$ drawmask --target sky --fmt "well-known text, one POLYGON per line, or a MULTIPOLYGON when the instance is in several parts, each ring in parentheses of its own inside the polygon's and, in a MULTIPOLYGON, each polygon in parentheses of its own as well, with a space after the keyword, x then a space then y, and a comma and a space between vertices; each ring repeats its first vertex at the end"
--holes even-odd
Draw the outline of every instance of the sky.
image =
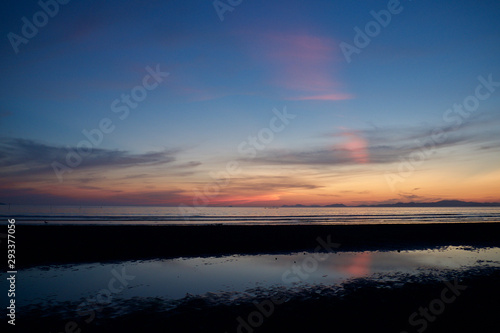
POLYGON ((254 206, 358 204, 452 200, 500 202, 500 4, 497 0, 473 1, 406 0, 400 1, 301 0, 210 0, 74 1, 63 0, 21 1, 7 0, 1 14, 0 140, 0 202, 16 204, 211 206, 254 206))

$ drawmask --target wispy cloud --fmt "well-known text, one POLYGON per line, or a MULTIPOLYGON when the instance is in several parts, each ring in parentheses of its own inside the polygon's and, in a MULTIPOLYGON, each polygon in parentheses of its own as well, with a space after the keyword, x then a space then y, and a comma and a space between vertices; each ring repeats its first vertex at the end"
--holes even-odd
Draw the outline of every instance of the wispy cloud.
POLYGON ((325 101, 335 101, 348 100, 354 98, 354 96, 349 94, 326 94, 324 95, 310 95, 302 96, 288 97, 287 100, 306 101, 310 100, 325 101))
POLYGON ((344 93, 338 77, 337 70, 339 56, 335 41, 330 38, 316 36, 311 34, 288 32, 268 32, 248 31, 240 34, 245 37, 246 46, 256 62, 265 67, 268 74, 267 83, 283 90, 283 98, 289 100, 325 100, 336 101, 354 98, 351 94, 344 93))
POLYGON ((372 128, 361 130, 349 130, 343 129, 339 131, 322 135, 325 140, 325 145, 298 150, 272 149, 261 152, 259 156, 249 161, 255 164, 329 166, 334 166, 364 164, 383 164, 399 162, 401 158, 421 149, 426 149, 429 153, 429 158, 439 158, 437 152, 441 149, 461 146, 465 149, 470 148, 472 154, 480 154, 482 150, 490 154, 493 149, 500 150, 500 137, 496 134, 500 123, 500 119, 489 117, 480 117, 470 120, 460 127, 444 126, 439 128, 446 139, 437 141, 432 139, 433 130, 438 127, 428 125, 405 127, 372 128))
POLYGON ((127 191, 111 189, 104 189, 99 187, 87 186, 82 186, 71 190, 64 189, 56 192, 45 189, 29 187, 15 188, 0 188, 0 201, 4 202, 13 203, 59 204, 76 205, 157 205, 176 205, 182 202, 188 202, 192 198, 183 194, 183 191, 177 189, 169 190, 153 190, 127 191))
MULTIPOLYGON (((226 185, 217 187, 216 195, 205 195, 202 199, 206 205, 243 205, 250 204, 255 205, 269 201, 275 201, 279 200, 283 197, 291 194, 317 190, 323 187, 322 185, 317 185, 307 179, 294 175, 290 176, 270 175, 259 173, 257 177, 252 171, 252 174, 245 174, 232 178, 226 185)), ((199 197, 200 193, 202 193, 207 184, 203 182, 191 183, 191 190, 194 195, 199 197)))
MULTIPOLYGON (((53 174, 52 162, 56 161, 64 164, 69 151, 76 151, 76 147, 65 148, 51 145, 30 140, 14 138, 0 138, 0 175, 5 178, 14 177, 26 177, 35 178, 41 175, 53 174)), ((94 148, 91 154, 83 158, 81 164, 74 170, 115 170, 124 168, 135 167, 155 166, 171 164, 177 168, 185 170, 200 165, 200 162, 193 161, 178 165, 173 164, 176 160, 176 156, 180 153, 180 149, 166 149, 161 151, 141 153, 133 153, 129 151, 94 148)))
POLYGON ((338 144, 333 147, 334 151, 336 150, 341 151, 346 151, 350 158, 354 161, 360 163, 365 164, 369 162, 369 158, 368 143, 366 139, 358 131, 354 131, 345 130, 339 134, 344 140, 342 143, 338 144))

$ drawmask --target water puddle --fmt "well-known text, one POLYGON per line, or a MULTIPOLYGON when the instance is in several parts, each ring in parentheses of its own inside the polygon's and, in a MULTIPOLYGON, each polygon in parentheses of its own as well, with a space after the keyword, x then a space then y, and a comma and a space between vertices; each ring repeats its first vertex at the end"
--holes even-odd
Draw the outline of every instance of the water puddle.
POLYGON ((203 295, 209 293, 224 293, 231 292, 251 294, 252 290, 279 287, 291 288, 303 285, 336 285, 351 279, 379 275, 404 274, 417 275, 423 273, 436 272, 477 267, 500 267, 500 248, 471 249, 460 247, 448 247, 436 250, 417 250, 413 251, 312 253, 305 252, 282 255, 237 255, 220 257, 196 258, 181 258, 165 260, 132 261, 104 264, 85 264, 36 267, 18 272, 16 301, 19 306, 69 301, 100 297, 108 302, 118 298, 125 299, 136 297, 158 297, 175 300, 183 298, 187 295, 203 295))

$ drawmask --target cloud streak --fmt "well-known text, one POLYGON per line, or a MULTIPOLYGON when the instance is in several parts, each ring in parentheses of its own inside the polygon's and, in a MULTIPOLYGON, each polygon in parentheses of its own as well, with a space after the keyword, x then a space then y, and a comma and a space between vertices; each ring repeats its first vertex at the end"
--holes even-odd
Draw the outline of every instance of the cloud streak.
POLYGON ((500 119, 492 118, 477 118, 459 127, 448 126, 440 128, 445 139, 441 142, 436 142, 431 139, 434 127, 427 126, 390 128, 373 128, 362 130, 344 130, 323 135, 323 139, 328 139, 324 145, 301 150, 286 150, 282 149, 268 150, 261 152, 259 156, 248 162, 264 165, 299 165, 322 166, 334 166, 368 164, 386 164, 398 162, 401 158, 421 149, 427 149, 430 153, 429 157, 436 158, 435 154, 441 149, 461 146, 468 147, 473 153, 478 154, 483 150, 489 152, 494 149, 500 150, 500 138, 495 134, 500 123, 500 119), (332 140, 335 144, 329 144, 332 140))
POLYGON ((155 190, 149 191, 145 190, 137 191, 128 191, 105 189, 89 186, 85 186, 70 190, 52 192, 48 189, 44 189, 29 187, 0 189, 0 201, 15 204, 35 203, 45 205, 57 204, 70 205, 150 205, 174 205, 188 201, 192 198, 184 195, 182 191, 177 189, 167 190, 155 190))
POLYGON ((336 65, 339 61, 339 56, 335 41, 330 38, 315 36, 311 34, 287 32, 252 32, 241 33, 248 44, 249 52, 257 62, 266 68, 268 84, 283 90, 283 99, 288 100, 299 100, 308 101, 312 100, 325 101, 338 101, 354 98, 351 94, 344 93, 339 91, 340 84, 336 70, 336 65))
POLYGON ((348 100, 354 98, 354 96, 349 94, 326 94, 324 95, 315 95, 303 96, 291 97, 287 98, 287 100, 298 101, 308 101, 312 100, 321 101, 335 101, 348 100))
MULTIPOLYGON (((69 150, 76 150, 75 147, 66 148, 54 146, 30 140, 14 138, 0 138, 0 176, 7 178, 14 177, 28 177, 32 178, 43 175, 47 176, 54 173, 51 163, 55 161, 64 163, 69 150)), ((166 149, 162 151, 150 152, 136 154, 128 151, 120 150, 113 150, 94 148, 91 154, 83 159, 83 163, 74 170, 103 170, 118 169, 134 167, 141 167, 158 166, 172 164, 176 161, 176 157, 181 151, 178 149, 166 149)), ((176 168, 185 170, 199 166, 202 163, 194 161, 175 166, 176 168)))

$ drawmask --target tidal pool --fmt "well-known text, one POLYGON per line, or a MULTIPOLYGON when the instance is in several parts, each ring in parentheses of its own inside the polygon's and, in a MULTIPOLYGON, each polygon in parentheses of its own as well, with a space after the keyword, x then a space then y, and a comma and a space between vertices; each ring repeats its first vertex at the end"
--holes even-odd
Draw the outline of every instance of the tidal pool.
MULTIPOLYGON (((129 299, 135 297, 157 297, 174 300, 183 298, 187 295, 201 295, 209 293, 244 293, 251 296, 254 291, 273 287, 288 288, 305 287, 309 285, 337 285, 353 278, 390 275, 396 273, 415 275, 426 273, 434 273, 438 276, 440 271, 467 269, 475 267, 500 267, 500 248, 481 248, 447 247, 433 250, 344 252, 326 253, 317 253, 307 252, 273 255, 237 255, 218 257, 181 258, 160 260, 130 261, 115 263, 106 263, 42 266, 19 271, 17 275, 16 302, 19 307, 36 304, 92 299, 110 304, 114 299, 129 299)), ((6 279, 2 278, 3 290, 7 287, 6 279)))

